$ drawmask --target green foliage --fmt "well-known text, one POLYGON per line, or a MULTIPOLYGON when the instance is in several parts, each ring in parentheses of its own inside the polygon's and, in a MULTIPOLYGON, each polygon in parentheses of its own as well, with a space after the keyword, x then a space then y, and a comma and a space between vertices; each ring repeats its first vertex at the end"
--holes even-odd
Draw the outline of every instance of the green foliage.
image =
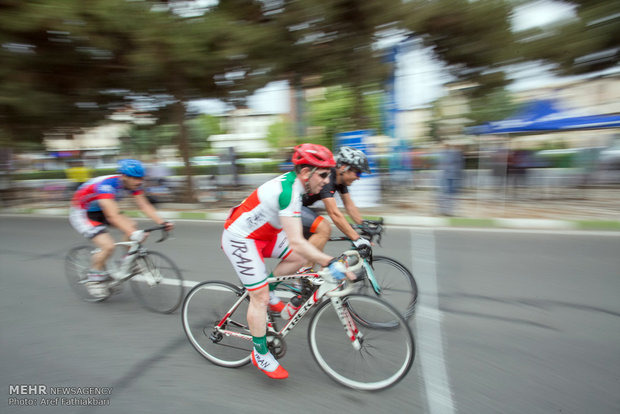
POLYGON ((50 171, 40 171, 32 172, 16 173, 12 175, 12 180, 28 180, 51 179, 65 179, 66 177, 64 170, 52 170, 50 171))
MULTIPOLYGON (((176 143, 184 159, 209 152, 207 136, 221 132, 216 118, 203 116, 189 121, 184 104, 194 98, 221 98, 233 103, 244 103, 246 97, 269 81, 285 79, 295 88, 328 87, 326 99, 310 102, 307 122, 312 139, 331 147, 335 133, 369 127, 380 132, 378 93, 392 68, 383 61, 384 53, 377 41, 415 33, 448 67, 458 80, 472 82, 470 118, 476 123, 502 118, 514 108, 505 90, 508 80, 503 72, 507 66, 530 61, 550 62, 560 74, 584 73, 618 65, 620 53, 620 2, 599 0, 573 0, 578 18, 556 25, 513 34, 510 25, 511 8, 522 3, 509 0, 440 0, 428 1, 306 0, 286 1, 222 0, 191 15, 180 14, 175 2, 111 0, 40 0, 0 2, 0 127, 2 145, 24 150, 40 145, 43 131, 56 130, 70 135, 81 128, 95 125, 115 110, 132 105, 158 117, 158 126, 134 128, 123 144, 123 151, 134 154, 151 154, 160 146, 176 143)), ((267 138, 274 149, 289 145, 292 126, 285 123, 273 126, 267 138)))
POLYGON ((575 161, 577 157, 577 153, 569 152, 560 152, 556 153, 548 153, 543 156, 542 155, 537 158, 544 162, 546 167, 553 168, 570 168, 575 166, 575 161))
MULTIPOLYGON (((280 160, 272 160, 259 163, 247 164, 238 164, 239 173, 279 173, 280 160)), ((14 174, 13 179, 18 180, 51 179, 66 179, 66 174, 64 170, 49 170, 47 171, 26 172, 14 174)), ((196 175, 218 175, 220 171, 218 165, 202 165, 200 166, 192 166, 192 172, 196 175)), ((100 168, 92 170, 92 177, 115 174, 117 168, 100 168)), ((171 167, 172 174, 179 176, 185 175, 184 167, 171 167)), ((246 157, 248 154, 244 154, 246 157)))
POLYGON ((136 127, 131 130, 128 139, 122 141, 121 151, 125 153, 132 154, 136 156, 147 154, 154 155, 159 147, 173 144, 178 133, 178 126, 169 124, 149 127, 136 127))
POLYGON ((276 149, 293 146, 295 143, 293 130, 293 126, 290 122, 286 121, 282 121, 277 123, 273 124, 268 128, 268 132, 266 140, 271 148, 276 149))
POLYGON ((369 1, 365 0, 299 0, 288 2, 271 2, 274 8, 269 16, 271 25, 275 28, 277 34, 271 43, 268 58, 273 75, 286 78, 294 88, 324 87, 341 86, 350 89, 355 97, 351 102, 350 129, 368 128, 368 116, 363 97, 364 93, 375 89, 377 84, 382 84, 387 78, 392 68, 383 61, 383 51, 375 46, 380 38, 397 33, 404 11, 404 3, 400 0, 369 1))
POLYGON ((518 49, 514 48, 514 38, 511 31, 510 18, 512 3, 507 0, 489 0, 479 1, 457 0, 438 0, 430 2, 423 0, 415 0, 408 2, 411 12, 406 15, 406 26, 420 36, 426 45, 432 48, 437 57, 446 64, 456 79, 476 84, 475 88, 469 89, 472 96, 480 96, 506 86, 508 82, 504 74, 504 67, 517 61, 518 49))
POLYGON ((553 70, 560 75, 571 75, 588 73, 603 70, 618 65, 620 61, 620 2, 604 0, 573 0, 568 2, 576 6, 576 18, 545 27, 538 27, 518 33, 518 48, 522 51, 524 60, 533 61, 541 61, 553 64, 553 70))
MULTIPOLYGON (((354 130, 359 128, 354 118, 354 100, 355 102, 354 92, 351 88, 341 87, 333 87, 326 90, 324 98, 311 101, 309 107, 309 122, 311 134, 310 138, 313 142, 327 146, 329 148, 333 148, 333 139, 336 134, 343 132, 354 130)), ((368 94, 363 97, 363 105, 368 116, 366 124, 378 131, 379 131, 381 126, 380 109, 380 94, 368 94)))
POLYGON ((507 90, 499 89, 479 97, 475 97, 470 100, 470 113, 466 116, 473 121, 471 125, 479 125, 490 121, 501 120, 513 114, 518 109, 518 104, 514 103, 510 94, 507 90))

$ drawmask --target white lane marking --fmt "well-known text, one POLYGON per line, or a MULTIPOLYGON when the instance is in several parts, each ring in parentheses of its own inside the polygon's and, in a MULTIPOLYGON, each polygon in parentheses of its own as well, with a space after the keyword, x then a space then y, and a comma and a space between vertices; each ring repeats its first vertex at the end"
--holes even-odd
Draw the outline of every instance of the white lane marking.
MULTIPOLYGON (((160 280, 160 284, 175 286, 179 285, 179 279, 164 278, 160 280)), ((187 287, 191 288, 201 282, 193 281, 183 280, 182 285, 185 287, 187 287)), ((136 275, 130 280, 143 282, 148 284, 149 280, 141 275, 136 275)))
POLYGON ((519 229, 497 228, 488 228, 444 227, 437 227, 433 229, 437 231, 454 232, 482 232, 505 233, 515 233, 536 234, 581 236, 597 236, 620 237, 620 231, 614 230, 564 230, 542 229, 519 229))
MULTIPOLYGON (((179 279, 163 278, 160 282, 160 284, 175 286, 179 285, 179 279)), ((281 291, 277 291, 278 296, 284 299, 289 299, 293 297, 293 292, 283 290, 281 291)), ((183 280, 182 286, 185 287, 192 288, 202 282, 196 281, 187 280, 183 280)), ((140 275, 136 275, 130 280, 140 281, 148 284, 148 280, 144 277, 140 275)), ((209 289, 216 290, 227 291, 227 289, 216 286, 210 286, 209 289)))
POLYGON ((411 230, 412 244, 412 259, 414 263, 414 274, 423 293, 420 297, 416 308, 415 327, 418 346, 418 356, 421 364, 423 380, 425 387, 428 407, 431 414, 455 414, 456 410, 445 363, 441 328, 442 314, 439 310, 438 303, 438 289, 436 273, 435 241, 434 230, 430 229, 411 230))

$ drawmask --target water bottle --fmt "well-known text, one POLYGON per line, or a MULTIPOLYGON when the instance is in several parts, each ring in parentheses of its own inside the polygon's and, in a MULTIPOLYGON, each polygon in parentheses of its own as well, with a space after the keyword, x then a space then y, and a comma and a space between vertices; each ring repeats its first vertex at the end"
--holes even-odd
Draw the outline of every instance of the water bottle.
POLYGON ((282 311, 280 315, 283 319, 288 320, 294 315, 301 306, 303 302, 301 295, 297 295, 292 297, 289 303, 288 302, 282 311))

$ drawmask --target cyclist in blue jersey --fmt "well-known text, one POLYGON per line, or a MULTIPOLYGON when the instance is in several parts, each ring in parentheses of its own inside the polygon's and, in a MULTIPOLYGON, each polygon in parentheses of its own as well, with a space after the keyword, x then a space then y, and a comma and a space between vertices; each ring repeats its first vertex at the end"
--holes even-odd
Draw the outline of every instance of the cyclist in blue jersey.
POLYGON ((137 229, 136 222, 121 213, 118 201, 127 195, 132 196, 137 206, 145 215, 158 224, 165 225, 167 230, 173 230, 173 223, 163 220, 144 194, 142 187, 144 179, 144 168, 140 161, 132 159, 126 159, 119 162, 118 174, 93 178, 80 186, 75 193, 72 199, 69 218, 71 224, 80 234, 89 239, 100 249, 98 253, 93 254, 91 268, 88 274, 88 281, 86 285, 91 295, 95 297, 106 297, 109 293, 107 283, 110 279, 105 266, 107 260, 112 254, 115 248, 115 241, 107 231, 107 225, 114 226, 124 233, 128 240, 140 241, 145 238, 144 232, 137 229))

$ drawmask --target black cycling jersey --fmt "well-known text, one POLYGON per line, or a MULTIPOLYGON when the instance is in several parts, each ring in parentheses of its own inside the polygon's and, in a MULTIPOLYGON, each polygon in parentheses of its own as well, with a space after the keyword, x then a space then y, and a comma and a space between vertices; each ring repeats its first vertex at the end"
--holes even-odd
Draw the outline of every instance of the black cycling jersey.
POLYGON ((303 206, 310 206, 315 202, 322 199, 329 198, 333 198, 336 191, 342 194, 348 193, 348 188, 343 184, 336 184, 336 176, 337 172, 335 168, 332 168, 331 170, 329 183, 324 186, 321 191, 317 194, 304 194, 302 198, 302 202, 303 206))

